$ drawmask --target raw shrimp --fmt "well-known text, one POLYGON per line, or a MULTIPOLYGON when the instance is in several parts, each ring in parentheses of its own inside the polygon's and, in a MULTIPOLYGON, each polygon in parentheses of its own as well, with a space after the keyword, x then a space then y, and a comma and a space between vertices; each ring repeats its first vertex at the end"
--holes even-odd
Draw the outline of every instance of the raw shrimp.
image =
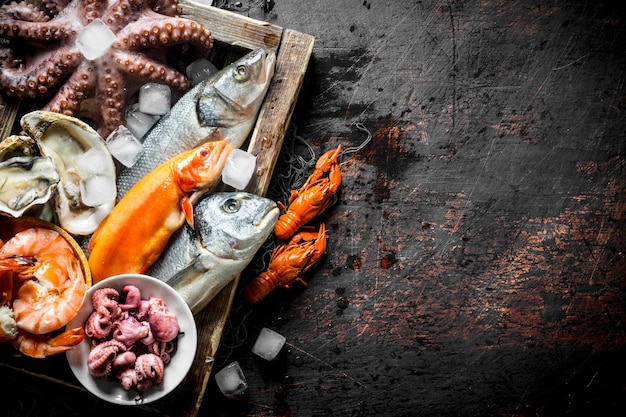
POLYGON ((82 327, 69 329, 59 334, 52 334, 36 335, 20 330, 15 338, 11 340, 12 345, 23 354, 35 358, 42 358, 64 352, 72 348, 81 342, 84 337, 84 331, 82 327))
MULTIPOLYGON (((26 273, 33 265, 32 259, 28 259, 21 256, 7 256, 0 259, 0 342, 16 338, 18 330, 11 304, 13 300, 14 286, 14 277, 19 277, 26 273)), ((0 239, 0 248, 3 243, 0 239)))
MULTIPOLYGON (((76 314, 84 299, 87 287, 82 268, 69 243, 56 231, 44 228, 30 228, 18 233, 0 247, 0 259, 8 259, 19 260, 23 263, 32 261, 32 265, 26 268, 22 265, 17 268, 19 272, 13 275, 13 287, 17 290, 11 307, 15 314, 15 319, 19 328, 35 335, 43 335, 59 329, 67 324, 76 314)), ((8 268, 3 268, 0 273, 5 281, 8 268)))

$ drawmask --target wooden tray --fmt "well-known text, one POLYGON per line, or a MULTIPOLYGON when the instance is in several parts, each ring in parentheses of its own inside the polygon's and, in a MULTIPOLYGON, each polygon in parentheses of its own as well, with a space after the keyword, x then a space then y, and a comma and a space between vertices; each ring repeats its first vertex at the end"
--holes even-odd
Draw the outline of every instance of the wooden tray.
MULTIPOLYGON (((240 55, 262 46, 274 49, 277 53, 275 73, 248 146, 248 151, 257 156, 257 174, 246 190, 261 195, 265 195, 289 124, 312 52, 314 37, 309 35, 245 17, 213 7, 195 3, 191 0, 180 0, 184 15, 206 26, 212 31, 216 50, 224 50, 240 55)), ((141 407, 156 411, 167 416, 197 416, 213 368, 213 364, 239 280, 238 278, 220 293, 205 309, 195 316, 198 328, 198 348, 192 369, 184 381, 173 393, 158 401, 141 407)), ((7 343, 0 347, 0 367, 5 368, 83 390, 69 369, 64 355, 58 355, 41 360, 37 360, 17 355, 7 343)), ((9 136, 19 114, 19 105, 9 102, 0 94, 0 134, 2 138, 9 136)))

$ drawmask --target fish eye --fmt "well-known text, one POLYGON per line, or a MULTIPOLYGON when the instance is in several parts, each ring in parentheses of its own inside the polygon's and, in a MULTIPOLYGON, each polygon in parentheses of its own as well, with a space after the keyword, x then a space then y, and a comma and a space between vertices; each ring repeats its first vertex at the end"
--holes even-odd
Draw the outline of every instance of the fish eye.
POLYGON ((247 79, 248 75, 248 67, 245 65, 240 65, 236 67, 234 71, 234 75, 237 80, 243 80, 247 79))
POLYGON ((228 213, 234 213, 238 211, 240 207, 240 203, 237 199, 233 198, 228 198, 224 203, 223 205, 223 209, 228 213))

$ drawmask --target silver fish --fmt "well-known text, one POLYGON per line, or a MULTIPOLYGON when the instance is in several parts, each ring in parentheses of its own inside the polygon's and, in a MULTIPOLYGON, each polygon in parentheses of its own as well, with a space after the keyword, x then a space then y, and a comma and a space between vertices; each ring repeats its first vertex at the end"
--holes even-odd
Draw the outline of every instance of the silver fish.
POLYGON ((27 210, 35 205, 47 202, 52 196, 54 190, 60 179, 52 158, 40 156, 16 156, 0 163, 0 212, 16 217, 22 216, 27 210))
POLYGON ((185 300, 194 314, 198 313, 214 298, 217 293, 242 272, 271 233, 279 215, 279 209, 274 201, 257 195, 243 192, 217 192, 203 197, 194 207, 194 229, 185 224, 171 239, 159 258, 146 273, 166 282, 175 289, 185 300))
POLYGON ((143 141, 144 150, 138 160, 132 167, 122 169, 118 176, 118 198, 122 196, 138 181, 155 168, 170 158, 210 140, 226 140, 235 148, 240 148, 247 138, 255 125, 257 116, 273 75, 276 58, 274 51, 261 48, 249 53, 198 84, 177 101, 169 113, 162 117, 146 135, 143 141))

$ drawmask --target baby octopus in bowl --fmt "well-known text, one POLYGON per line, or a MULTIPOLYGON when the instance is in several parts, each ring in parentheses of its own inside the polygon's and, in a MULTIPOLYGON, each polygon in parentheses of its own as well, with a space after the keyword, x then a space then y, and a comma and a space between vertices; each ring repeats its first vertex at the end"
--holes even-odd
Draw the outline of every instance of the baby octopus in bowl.
POLYGON ((176 387, 186 375, 192 364, 196 349, 197 333, 193 316, 185 303, 172 288, 157 279, 139 274, 126 274, 108 278, 94 285, 88 292, 88 298, 75 319, 84 326, 86 338, 79 346, 67 355, 72 370, 81 383, 93 394, 110 402, 129 405, 150 402, 162 397, 176 387))

